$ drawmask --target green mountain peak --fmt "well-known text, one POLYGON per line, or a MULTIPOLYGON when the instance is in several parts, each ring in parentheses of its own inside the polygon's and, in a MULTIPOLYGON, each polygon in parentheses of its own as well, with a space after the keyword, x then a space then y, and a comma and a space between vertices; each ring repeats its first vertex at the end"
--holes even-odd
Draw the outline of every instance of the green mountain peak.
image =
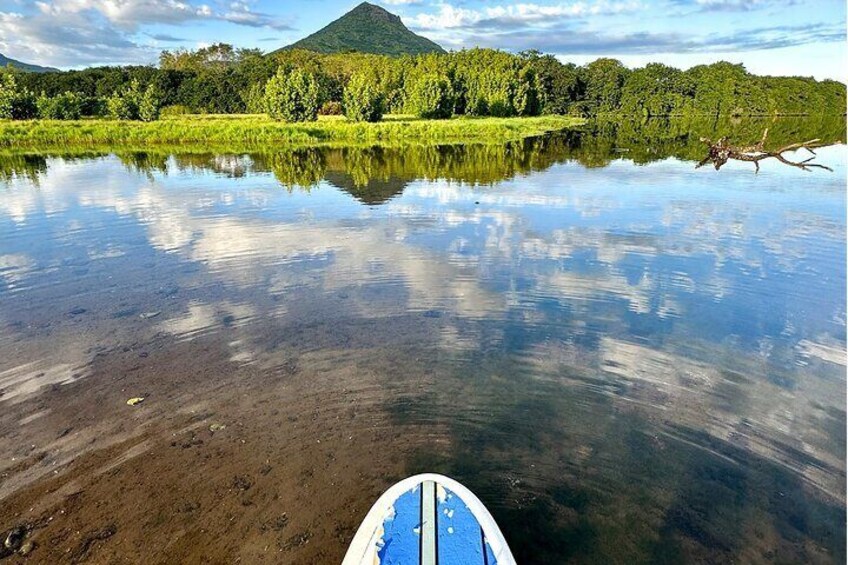
POLYGON ((367 2, 363 2, 352 10, 315 33, 282 49, 303 49, 323 53, 334 53, 356 51, 394 56, 435 52, 442 54, 445 50, 430 40, 411 32, 403 23, 400 17, 387 11, 383 8, 367 2))

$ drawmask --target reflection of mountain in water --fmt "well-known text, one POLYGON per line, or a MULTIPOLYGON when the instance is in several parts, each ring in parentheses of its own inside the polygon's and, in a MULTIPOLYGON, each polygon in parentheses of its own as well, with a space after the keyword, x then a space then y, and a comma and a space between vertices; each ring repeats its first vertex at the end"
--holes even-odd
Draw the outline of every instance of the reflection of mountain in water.
MULTIPOLYGON (((767 149, 817 137, 827 143, 841 143, 846 139, 846 125, 843 116, 810 118, 746 119, 719 121, 702 117, 670 120, 622 121, 596 121, 579 130, 570 130, 554 135, 495 145, 410 146, 401 149, 380 147, 302 148, 261 152, 247 155, 183 154, 166 150, 140 153, 119 153, 118 157, 129 169, 147 174, 172 170, 195 172, 209 171, 232 178, 269 171, 287 189, 311 189, 325 180, 368 204, 381 204, 400 193, 410 181, 440 179, 475 185, 489 185, 548 168, 558 163, 575 162, 589 168, 604 167, 617 160, 626 160, 641 164, 671 158, 696 162, 703 159, 706 149, 701 137, 716 139, 725 136, 740 145, 757 142, 768 127, 767 149)), ((20 175, 35 179, 46 171, 46 158, 41 155, 13 155, 0 157, 0 179, 7 180, 20 175)), ((90 158, 97 155, 88 153, 74 157, 90 158)))
POLYGON ((351 175, 336 172, 328 171, 324 179, 331 185, 350 194, 362 203, 369 205, 378 205, 386 203, 394 197, 400 195, 410 182, 396 178, 382 179, 369 179, 365 185, 358 184, 351 175))

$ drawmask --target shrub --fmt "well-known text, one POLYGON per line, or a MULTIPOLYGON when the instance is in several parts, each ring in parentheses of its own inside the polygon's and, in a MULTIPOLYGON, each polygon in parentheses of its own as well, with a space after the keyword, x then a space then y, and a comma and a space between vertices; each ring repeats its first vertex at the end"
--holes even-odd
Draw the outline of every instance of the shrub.
POLYGON ((384 110, 384 98, 378 87, 374 78, 363 73, 359 73, 353 76, 346 87, 344 93, 344 113, 349 120, 357 122, 376 122, 381 120, 384 110))
POLYGON ((323 104, 319 110, 318 114, 325 116, 336 116, 344 114, 342 103, 337 101, 328 101, 323 104))
POLYGON ((38 97, 36 102, 39 117, 43 119, 68 120, 75 120, 81 118, 84 98, 76 92, 65 92, 50 98, 44 94, 38 97))
POLYGON ((110 117, 120 120, 133 120, 138 118, 138 107, 134 100, 116 93, 107 99, 107 110, 110 117))
POLYGON ((12 119, 19 120, 36 118, 37 114, 36 100, 34 95, 29 91, 25 89, 18 89, 15 78, 12 73, 0 73, 0 118, 5 119, 12 119))
POLYGON ((139 119, 146 122, 150 122, 158 120, 160 115, 161 102, 158 89, 151 83, 145 90, 141 97, 139 104, 139 119))
POLYGON ((254 83, 244 92, 242 96, 245 103, 246 110, 248 114, 262 114, 266 113, 265 87, 265 83, 254 83))
POLYGON ((101 117, 107 114, 106 98, 95 96, 84 96, 81 103, 81 112, 83 116, 92 116, 101 117))
POLYGON ((38 117, 37 100, 35 95, 28 90, 24 89, 16 93, 15 97, 13 98, 12 105, 11 119, 18 120, 23 120, 34 119, 38 117))
POLYGON ((121 120, 140 120, 148 122, 158 120, 160 116, 162 106, 159 89, 153 84, 148 85, 146 89, 142 90, 138 81, 134 80, 121 92, 115 92, 107 101, 108 114, 113 118, 121 120))
POLYGON ((5 72, 0 74, 0 118, 5 119, 12 119, 13 107, 14 101, 17 95, 17 88, 16 81, 12 73, 5 72))
POLYGON ((409 103, 411 111, 420 117, 431 119, 442 119, 451 117, 452 103, 449 93, 449 84, 445 78, 437 74, 424 74, 415 81, 410 94, 409 103))
POLYGON ((173 116, 178 116, 187 115, 192 113, 190 109, 184 105, 176 104, 163 107, 160 111, 160 117, 173 116))
POLYGON ((274 119, 280 119, 291 122, 315 121, 317 117, 319 104, 319 86, 313 74, 298 69, 288 73, 281 67, 266 85, 265 96, 267 113, 274 119))
POLYGON ((107 105, 108 113, 112 118, 120 120, 136 120, 140 119, 139 109, 142 96, 140 86, 138 80, 133 80, 127 88, 120 92, 115 92, 107 101, 107 105))

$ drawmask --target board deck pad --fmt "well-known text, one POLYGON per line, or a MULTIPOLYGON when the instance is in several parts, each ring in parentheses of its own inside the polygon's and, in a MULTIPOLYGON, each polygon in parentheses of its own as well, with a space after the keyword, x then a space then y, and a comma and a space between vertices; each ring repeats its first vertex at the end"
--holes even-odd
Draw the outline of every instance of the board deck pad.
POLYGON ((388 490, 371 509, 357 532, 342 565, 513 565, 515 562, 496 523, 479 499, 459 483, 441 475, 425 474, 406 479, 388 490))

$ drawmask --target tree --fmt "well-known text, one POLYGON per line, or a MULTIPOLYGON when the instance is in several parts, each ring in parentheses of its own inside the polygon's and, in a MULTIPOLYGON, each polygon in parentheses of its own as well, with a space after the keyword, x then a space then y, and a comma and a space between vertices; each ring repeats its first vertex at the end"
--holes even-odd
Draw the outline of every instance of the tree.
POLYGON ((650 63, 643 68, 632 71, 628 76, 622 89, 620 101, 620 111, 628 115, 638 115, 646 117, 666 116, 687 113, 690 109, 694 93, 694 86, 688 76, 679 70, 660 63, 650 63))
POLYGON ((723 61, 709 65, 699 65, 686 71, 686 75, 690 77, 695 86, 693 108, 695 113, 711 115, 752 115, 768 113, 768 101, 763 88, 763 80, 748 74, 743 65, 723 61))
POLYGON ((150 84, 145 90, 139 101, 138 112, 138 117, 141 121, 150 122, 158 120, 160 115, 161 105, 161 101, 158 89, 156 88, 154 84, 150 84))
POLYGON ((224 43, 217 43, 212 45, 195 50, 179 49, 175 51, 164 51, 160 54, 159 63, 160 68, 168 70, 197 71, 207 70, 211 68, 216 68, 220 69, 235 65, 246 59, 257 55, 261 56, 261 51, 254 49, 236 49, 232 45, 224 43))
POLYGON ((36 97, 28 89, 19 87, 16 80, 14 72, 10 71, 0 72, 0 119, 10 119, 19 120, 32 119, 37 117, 36 97))
POLYGON ((566 113, 585 115, 620 112, 641 118, 666 114, 708 115, 715 116, 803 114, 810 115, 845 114, 846 85, 836 81, 818 81, 809 77, 760 77, 749 74, 742 66, 724 62, 699 66, 683 72, 658 63, 631 71, 614 59, 600 59, 582 67, 560 63, 555 57, 535 52, 516 54, 490 49, 473 49, 444 54, 392 57, 359 53, 322 54, 300 50, 287 50, 263 56, 258 50, 236 49, 224 43, 193 51, 164 51, 159 66, 96 67, 77 71, 37 73, 4 72, 14 75, 16 99, 5 86, 5 115, 14 97, 17 116, 33 117, 34 91, 52 97, 71 91, 83 96, 82 115, 101 115, 108 97, 115 114, 136 120, 132 97, 119 101, 137 82, 138 104, 151 83, 156 87, 161 106, 181 106, 193 112, 222 113, 266 113, 267 82, 277 74, 291 75, 298 71, 312 76, 318 86, 318 107, 327 102, 343 103, 345 88, 356 74, 365 74, 383 98, 385 112, 415 112, 413 100, 424 76, 437 77, 447 85, 446 94, 451 109, 435 112, 440 115, 505 116, 566 113))
POLYGON ((613 112, 618 109, 621 96, 621 91, 628 74, 628 69, 618 60, 606 58, 601 58, 585 66, 583 72, 586 85, 585 96, 590 112, 595 113, 613 112))
POLYGON ((273 119, 280 119, 291 122, 316 121, 319 107, 319 87, 314 75, 311 73, 299 70, 288 72, 281 67, 276 74, 267 82, 265 91, 267 112, 273 119))
POLYGON ((52 97, 43 94, 39 96, 36 103, 39 117, 43 119, 68 120, 75 120, 81 118, 84 98, 76 92, 66 92, 52 97))
POLYGON ((13 101, 11 118, 17 120, 26 120, 38 118, 37 100, 35 95, 27 89, 20 89, 17 93, 13 101))
POLYGON ((140 85, 138 81, 134 79, 128 87, 119 92, 115 92, 107 101, 107 109, 110 116, 115 119, 124 120, 136 120, 140 119, 140 108, 142 96, 140 85))
POLYGON ((359 73, 352 77, 344 92, 344 112, 349 120, 357 122, 363 121, 368 122, 376 122, 382 119, 384 108, 384 97, 377 84, 373 74, 359 73))
POLYGON ((541 109, 539 95, 537 87, 535 70, 529 65, 525 65, 519 72, 517 85, 513 103, 515 113, 521 116, 531 116, 538 115, 541 109))
POLYGON ((444 77, 434 73, 421 75, 415 82, 409 96, 409 106, 412 112, 421 118, 432 119, 442 119, 451 117, 452 103, 449 94, 448 82, 444 77))
POLYGON ((243 95, 245 102, 245 107, 248 114, 262 114, 266 113, 266 102, 265 91, 266 85, 263 83, 255 83, 249 87, 249 88, 243 95))
POLYGON ((574 64, 563 64, 552 55, 539 55, 536 51, 521 55, 527 58, 534 71, 541 113, 546 114, 566 114, 570 111, 572 104, 582 97, 584 85, 579 79, 577 68, 574 64))
POLYGON ((13 115, 13 111, 14 101, 17 95, 17 84, 13 73, 9 72, 2 72, 0 75, 0 119, 12 119, 13 115))

